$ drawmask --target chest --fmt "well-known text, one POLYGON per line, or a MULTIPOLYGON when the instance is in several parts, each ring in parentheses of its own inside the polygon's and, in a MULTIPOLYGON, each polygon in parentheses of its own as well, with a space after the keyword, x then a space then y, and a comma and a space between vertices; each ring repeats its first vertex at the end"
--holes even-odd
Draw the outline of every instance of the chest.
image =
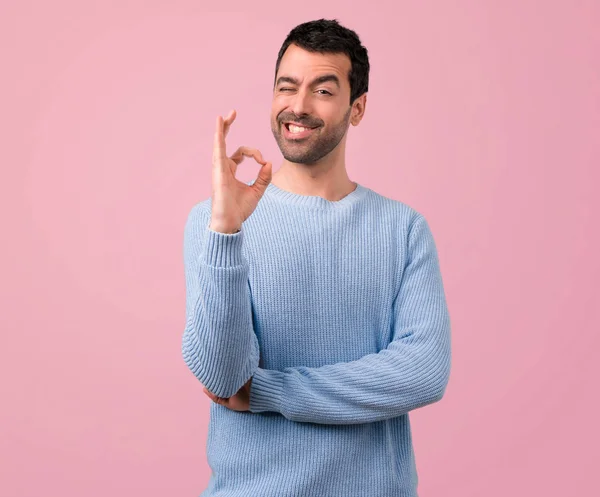
POLYGON ((276 369, 299 365, 315 367, 334 362, 354 360, 366 354, 377 352, 387 345, 390 332, 392 302, 398 287, 402 252, 397 242, 383 223, 363 223, 352 228, 339 221, 326 225, 315 225, 314 229, 295 231, 289 226, 253 234, 246 239, 249 264, 249 289, 255 329, 261 349, 261 367, 276 369))

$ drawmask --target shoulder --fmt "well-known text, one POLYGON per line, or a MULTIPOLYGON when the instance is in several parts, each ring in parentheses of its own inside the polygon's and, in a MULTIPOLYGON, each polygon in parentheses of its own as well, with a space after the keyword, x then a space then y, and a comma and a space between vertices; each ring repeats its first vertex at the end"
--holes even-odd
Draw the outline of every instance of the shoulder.
POLYGON ((371 190, 370 193, 377 211, 376 217, 394 239, 398 250, 402 255, 404 265, 419 253, 423 252, 437 253, 436 242, 429 222, 424 213, 418 210, 413 206, 399 200, 390 198, 371 190))
POLYGON ((188 212, 184 227, 184 233, 185 241, 188 242, 197 239, 202 236, 210 221, 211 211, 211 197, 201 200, 193 205, 188 212))
POLYGON ((388 197, 369 188, 369 192, 373 203, 383 216, 386 222, 390 222, 406 235, 412 230, 414 226, 420 223, 426 222, 424 215, 414 207, 405 202, 388 197))

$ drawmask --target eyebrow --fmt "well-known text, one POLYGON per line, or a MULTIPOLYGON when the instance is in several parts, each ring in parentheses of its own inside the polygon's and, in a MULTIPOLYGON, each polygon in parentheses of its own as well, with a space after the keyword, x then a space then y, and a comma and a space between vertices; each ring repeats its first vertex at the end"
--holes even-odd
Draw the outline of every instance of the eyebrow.
MULTIPOLYGON (((336 84, 339 90, 341 88, 339 78, 334 74, 326 74, 316 78, 311 82, 310 86, 315 86, 330 81, 336 84)), ((286 82, 291 83, 297 85, 300 83, 296 78, 288 76, 282 76, 277 79, 276 87, 277 86, 282 83, 286 82)))

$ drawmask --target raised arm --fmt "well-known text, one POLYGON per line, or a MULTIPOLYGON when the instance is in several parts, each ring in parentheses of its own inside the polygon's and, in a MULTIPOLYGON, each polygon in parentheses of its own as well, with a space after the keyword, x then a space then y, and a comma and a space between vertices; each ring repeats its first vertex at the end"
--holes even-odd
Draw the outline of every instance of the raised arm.
POLYGON ((328 424, 353 424, 377 421, 398 416, 441 399, 448 383, 451 363, 450 322, 435 243, 427 221, 418 213, 411 226, 408 242, 408 256, 398 293, 393 304, 394 326, 392 340, 386 348, 353 361, 330 364, 319 367, 288 367, 281 371, 258 368, 254 371, 250 392, 250 412, 275 411, 294 421, 328 424))
POLYGON ((237 114, 233 109, 227 117, 217 116, 212 159, 212 191, 210 209, 205 201, 194 206, 188 216, 184 230, 184 257, 186 288, 186 324, 182 342, 182 354, 188 367, 206 388, 218 397, 229 397, 234 394, 246 383, 258 366, 259 360, 259 343, 253 328, 251 304, 248 280, 249 265, 242 253, 244 233, 243 223, 252 213, 263 196, 272 176, 272 164, 264 160, 258 149, 241 146, 231 156, 227 157, 225 137, 237 114), (251 185, 239 180, 234 176, 238 166, 245 157, 252 157, 262 166, 256 179, 251 185))
POLYGON ((253 329, 251 305, 248 283, 248 263, 241 252, 244 234, 243 227, 238 233, 226 234, 209 229, 210 214, 205 206, 197 204, 192 209, 186 222, 184 233, 184 259, 186 286, 186 324, 182 342, 182 351, 185 363, 202 384, 217 396, 228 397, 236 392, 249 378, 258 366, 259 356, 258 341, 253 329))

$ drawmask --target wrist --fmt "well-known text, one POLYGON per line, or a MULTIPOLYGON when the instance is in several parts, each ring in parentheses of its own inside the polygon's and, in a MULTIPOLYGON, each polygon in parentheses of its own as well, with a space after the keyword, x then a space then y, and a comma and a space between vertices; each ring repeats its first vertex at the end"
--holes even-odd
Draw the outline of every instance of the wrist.
POLYGON ((225 234, 233 234, 238 232, 242 229, 240 226, 236 226, 229 224, 224 224, 216 223, 211 221, 209 228, 214 231, 225 234))

